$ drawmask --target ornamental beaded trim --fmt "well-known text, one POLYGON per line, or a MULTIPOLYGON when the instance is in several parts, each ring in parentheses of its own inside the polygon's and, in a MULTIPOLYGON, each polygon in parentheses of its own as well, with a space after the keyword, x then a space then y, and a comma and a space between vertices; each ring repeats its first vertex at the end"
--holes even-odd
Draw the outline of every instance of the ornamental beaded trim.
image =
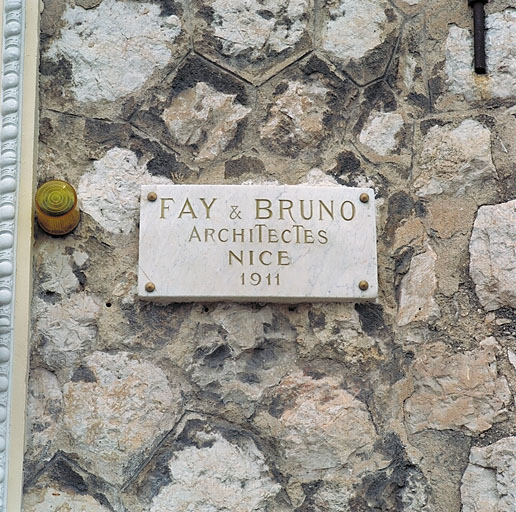
POLYGON ((11 356, 13 344, 15 253, 18 189, 20 169, 22 80, 25 2, 21 0, 5 0, 3 11, 2 56, 0 159, 0 511, 7 511, 7 478, 9 433, 8 428, 12 398, 10 394, 12 365, 11 356))

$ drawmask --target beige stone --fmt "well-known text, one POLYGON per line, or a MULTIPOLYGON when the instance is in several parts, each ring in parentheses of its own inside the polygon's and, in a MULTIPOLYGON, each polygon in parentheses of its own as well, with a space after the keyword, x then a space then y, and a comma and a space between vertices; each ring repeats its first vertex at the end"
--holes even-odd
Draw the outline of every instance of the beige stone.
POLYGON ((99 476, 112 483, 121 484, 127 479, 130 472, 141 460, 144 452, 149 450, 163 434, 171 429, 181 413, 179 389, 171 386, 162 370, 150 363, 124 352, 113 354, 95 352, 84 359, 84 365, 86 370, 84 380, 72 381, 64 385, 63 394, 65 411, 63 424, 74 452, 80 455, 85 464, 99 476))
POLYGON ((375 338, 366 334, 362 329, 358 313, 355 309, 354 304, 317 303, 307 307, 300 308, 298 314, 293 321, 298 333, 296 340, 299 349, 303 355, 323 353, 331 353, 350 362, 354 362, 383 359, 379 351, 378 342, 375 338), (311 319, 313 324, 312 328, 306 328, 311 319))
POLYGON ((325 132, 324 122, 324 116, 328 109, 325 99, 328 89, 317 82, 305 84, 298 81, 288 82, 288 87, 276 100, 271 106, 267 120, 260 130, 261 140, 282 153, 290 154, 308 147, 315 147, 321 140, 325 132))
POLYGON ((426 234, 424 226, 420 219, 413 217, 411 217, 402 223, 396 231, 393 246, 397 248, 408 246, 422 246, 426 238, 426 234))
POLYGON ((433 126, 424 137, 421 146, 421 150, 414 173, 414 186, 418 195, 423 197, 444 194, 451 196, 464 196, 477 187, 481 188, 489 185, 493 186, 496 172, 492 159, 490 130, 474 119, 466 119, 456 127, 447 125, 443 126, 433 126))
POLYGON ((162 117, 172 137, 177 144, 185 146, 200 146, 195 159, 201 161, 214 159, 222 153, 235 136, 239 123, 248 116, 251 109, 242 105, 235 100, 236 95, 219 92, 206 83, 200 81, 195 87, 185 90, 175 97, 168 108, 163 112, 162 117))
MULTIPOLYGON (((167 358, 175 364, 184 368, 196 388, 202 390, 211 389, 221 398, 212 404, 214 413, 223 414, 225 418, 239 418, 252 416, 263 397, 278 384, 288 371, 295 366, 295 353, 292 346, 296 333, 285 318, 273 311, 271 307, 255 308, 250 306, 227 304, 220 304, 209 314, 204 313, 201 307, 196 307, 189 316, 189 321, 184 324, 178 336, 180 343, 171 343, 166 346, 167 358)), ((184 383, 181 387, 184 391, 188 388, 184 383)))
POLYGON ((264 342, 265 336, 264 329, 266 325, 272 325, 273 321, 273 312, 271 307, 265 307, 256 312, 252 311, 248 306, 239 305, 219 304, 210 315, 217 324, 227 332, 227 336, 226 340, 236 356, 259 345, 264 342))
MULTIPOLYGON (((467 260, 463 257, 467 246, 467 236, 461 235, 449 240, 445 241, 440 249, 436 267, 436 272, 438 279, 438 292, 448 298, 454 296, 459 290, 459 286, 464 280, 465 269, 467 266, 467 260)), ((456 295, 457 304, 463 301, 456 295)), ((461 304, 460 307, 463 311, 466 304, 461 304)), ((468 305, 471 300, 465 299, 468 305)))
POLYGON ((440 309, 434 297, 437 287, 437 280, 435 272, 435 268, 437 256, 431 247, 427 246, 426 252, 413 257, 411 263, 409 271, 402 279, 401 286, 397 322, 400 327, 416 321, 430 321, 440 317, 440 309))
POLYGON ((512 350, 508 350, 508 357, 509 361, 516 371, 516 352, 515 354, 512 350))
POLYGON ((428 222, 429 228, 437 234, 441 238, 448 239, 458 234, 463 235, 469 235, 473 222, 476 209, 476 205, 469 199, 465 198, 455 198, 452 200, 441 195, 431 201, 427 207, 428 213, 428 222))
POLYGON ((487 311, 492 311, 504 306, 516 308, 516 199, 502 204, 483 206, 478 210, 470 242, 470 274, 475 284, 475 289, 480 302, 487 311))
POLYGON ((275 399, 281 404, 285 404, 285 409, 277 419, 263 415, 258 418, 258 422, 268 424, 273 436, 279 440, 283 451, 280 461, 280 466, 289 472, 295 481, 306 482, 331 473, 339 468, 344 468, 350 479, 355 479, 366 472, 375 470, 385 464, 383 458, 374 452, 374 444, 378 439, 375 428, 365 404, 357 399, 349 392, 342 388, 341 383, 337 378, 327 377, 317 380, 299 373, 288 375, 276 390, 275 399))
POLYGON ((24 498, 24 512, 109 512, 109 509, 103 506, 91 496, 78 494, 71 491, 59 489, 55 487, 51 487, 39 490, 35 489, 26 494, 24 498))
POLYGON ((495 354, 498 346, 494 338, 487 338, 476 350, 452 355, 444 345, 437 345, 416 360, 411 372, 414 383, 414 392, 405 403, 405 421, 410 432, 420 432, 426 429, 451 430, 461 430, 470 435, 488 430, 494 424, 507 418, 507 407, 512 400, 506 377, 499 377, 495 354))
POLYGON ((302 182, 301 185, 316 186, 339 186, 336 180, 332 177, 323 172, 322 170, 317 168, 312 168, 307 174, 305 181, 302 182))

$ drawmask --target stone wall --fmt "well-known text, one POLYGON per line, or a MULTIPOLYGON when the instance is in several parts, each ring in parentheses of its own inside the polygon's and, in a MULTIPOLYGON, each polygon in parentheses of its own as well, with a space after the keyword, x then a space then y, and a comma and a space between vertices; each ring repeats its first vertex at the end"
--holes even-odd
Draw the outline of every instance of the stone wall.
POLYGON ((487 6, 488 76, 472 74, 472 13, 464 0, 168 0, 139 2, 112 0, 45 0, 41 16, 41 101, 38 181, 62 177, 77 187, 83 220, 72 235, 55 239, 36 228, 33 328, 25 471, 25 512, 156 512, 352 512, 513 512, 516 508, 516 175, 516 10, 509 1, 493 0, 487 6), (373 186, 377 193, 380 296, 373 304, 180 304, 161 306, 139 301, 136 294, 139 186, 154 183, 264 183, 373 186))

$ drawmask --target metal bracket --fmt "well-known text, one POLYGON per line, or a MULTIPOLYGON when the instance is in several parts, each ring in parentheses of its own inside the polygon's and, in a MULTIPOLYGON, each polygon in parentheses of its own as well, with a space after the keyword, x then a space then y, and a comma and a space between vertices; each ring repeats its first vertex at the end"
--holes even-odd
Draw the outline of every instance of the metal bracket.
POLYGON ((477 74, 487 74, 485 43, 485 13, 484 6, 489 0, 468 0, 468 5, 473 8, 474 24, 474 69, 477 74))

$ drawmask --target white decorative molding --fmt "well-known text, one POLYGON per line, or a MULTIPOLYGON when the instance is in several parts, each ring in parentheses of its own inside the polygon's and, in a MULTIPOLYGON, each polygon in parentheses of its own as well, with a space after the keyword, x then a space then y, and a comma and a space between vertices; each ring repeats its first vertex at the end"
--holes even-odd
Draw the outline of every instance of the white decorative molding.
POLYGON ((21 117, 23 54, 25 3, 21 0, 4 0, 3 6, 1 108, 0 157, 0 511, 7 511, 7 480, 9 433, 9 422, 12 399, 10 395, 12 378, 12 366, 14 307, 15 246, 18 194, 18 187, 20 175, 21 117))

